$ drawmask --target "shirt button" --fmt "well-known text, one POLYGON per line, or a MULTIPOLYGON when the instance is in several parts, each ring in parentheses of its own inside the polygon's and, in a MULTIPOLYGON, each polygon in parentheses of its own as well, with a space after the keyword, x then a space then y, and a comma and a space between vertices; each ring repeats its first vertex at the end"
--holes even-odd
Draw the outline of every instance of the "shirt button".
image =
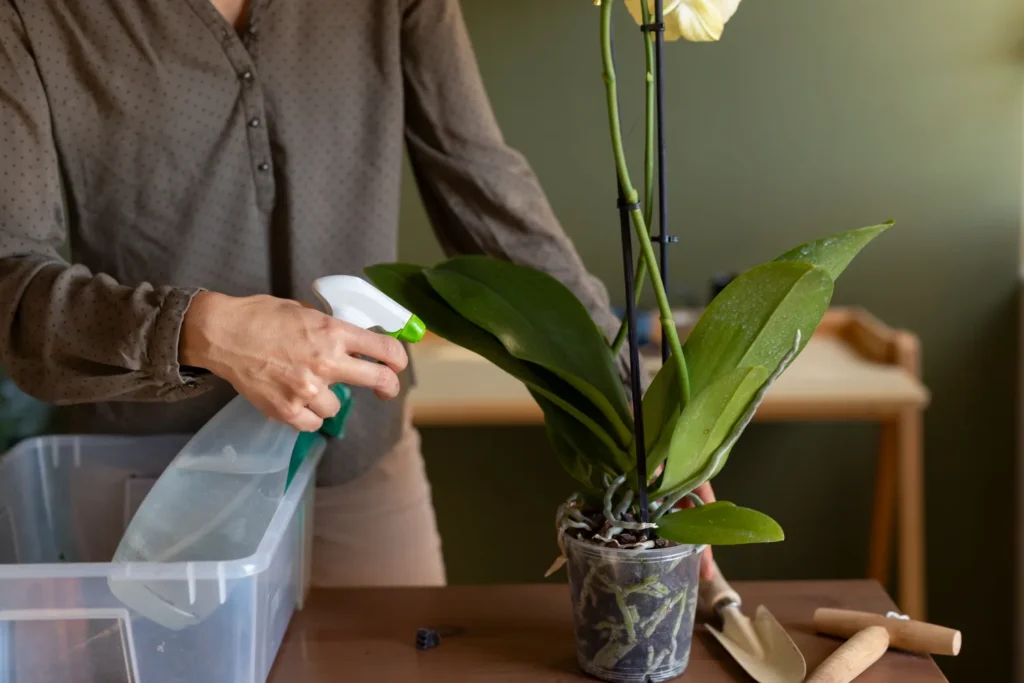
POLYGON ((257 167, 259 171, 264 172, 268 171, 270 167, 268 163, 266 162, 261 162, 257 167))
POLYGON ((260 119, 258 118, 254 118, 249 121, 249 126, 253 128, 258 128, 260 125, 260 119))
POLYGON ((246 71, 240 75, 243 81, 250 82, 252 81, 254 77, 252 72, 250 71, 246 71))

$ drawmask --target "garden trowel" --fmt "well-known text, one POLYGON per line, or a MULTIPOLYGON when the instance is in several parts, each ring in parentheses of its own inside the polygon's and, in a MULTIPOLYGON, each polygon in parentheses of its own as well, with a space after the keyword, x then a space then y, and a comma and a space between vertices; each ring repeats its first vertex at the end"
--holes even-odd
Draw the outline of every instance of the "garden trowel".
POLYGON ((741 598, 729 585, 715 564, 713 578, 700 583, 700 600, 705 608, 712 611, 722 619, 721 631, 708 624, 706 628, 751 677, 760 683, 802 683, 806 674, 806 663, 800 651, 785 630, 764 606, 759 606, 753 620, 741 613, 741 598))

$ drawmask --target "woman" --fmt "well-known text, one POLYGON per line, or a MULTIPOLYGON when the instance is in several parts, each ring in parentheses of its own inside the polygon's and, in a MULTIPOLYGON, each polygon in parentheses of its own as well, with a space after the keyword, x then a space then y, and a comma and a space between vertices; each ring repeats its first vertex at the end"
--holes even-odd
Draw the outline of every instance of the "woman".
POLYGON ((609 333, 617 326, 602 286, 586 272, 523 157, 505 145, 488 103, 457 0, 0 0, 0 314, 3 320, 0 362, 24 391, 50 402, 69 405, 73 431, 136 434, 195 430, 238 391, 271 417, 310 431, 340 408, 327 386, 339 381, 359 388, 345 440, 329 445, 318 479, 314 580, 320 585, 443 584, 443 562, 418 440, 402 401, 406 351, 387 337, 359 330, 298 304, 318 276, 361 272, 366 265, 395 259, 402 155, 406 148, 433 228, 448 253, 485 253, 542 269, 567 283, 609 333), (59 255, 68 240, 75 266, 59 255))

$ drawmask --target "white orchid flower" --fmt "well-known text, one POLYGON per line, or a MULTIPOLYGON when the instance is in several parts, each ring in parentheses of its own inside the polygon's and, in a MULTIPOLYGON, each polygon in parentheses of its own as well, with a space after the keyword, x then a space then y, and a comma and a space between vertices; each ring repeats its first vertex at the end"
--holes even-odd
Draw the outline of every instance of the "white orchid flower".
MULTIPOLYGON (((680 38, 694 42, 718 41, 723 33, 725 24, 737 10, 740 0, 663 0, 663 13, 665 28, 665 40, 676 40, 680 38)), ((642 23, 641 0, 625 0, 626 7, 638 24, 642 23)), ((654 0, 648 0, 652 22, 654 14, 654 0)))

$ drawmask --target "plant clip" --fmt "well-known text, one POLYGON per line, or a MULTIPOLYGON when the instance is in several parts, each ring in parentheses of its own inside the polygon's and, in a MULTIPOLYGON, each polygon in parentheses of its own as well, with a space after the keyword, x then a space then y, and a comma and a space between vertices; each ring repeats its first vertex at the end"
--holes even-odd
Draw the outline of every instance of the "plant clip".
POLYGON ((435 648, 440 645, 440 636, 436 630, 424 628, 417 629, 416 640, 416 648, 419 650, 427 650, 435 648))
POLYGON ((632 202, 627 202, 624 198, 620 197, 617 202, 617 207, 620 209, 626 209, 629 211, 638 211, 642 208, 638 201, 632 202))
POLYGON ((640 30, 643 32, 664 32, 665 28, 665 25, 663 21, 654 22, 640 25, 640 30))
POLYGON ((670 235, 661 234, 659 235, 652 235, 650 240, 655 243, 666 244, 675 244, 679 242, 679 237, 670 235))

